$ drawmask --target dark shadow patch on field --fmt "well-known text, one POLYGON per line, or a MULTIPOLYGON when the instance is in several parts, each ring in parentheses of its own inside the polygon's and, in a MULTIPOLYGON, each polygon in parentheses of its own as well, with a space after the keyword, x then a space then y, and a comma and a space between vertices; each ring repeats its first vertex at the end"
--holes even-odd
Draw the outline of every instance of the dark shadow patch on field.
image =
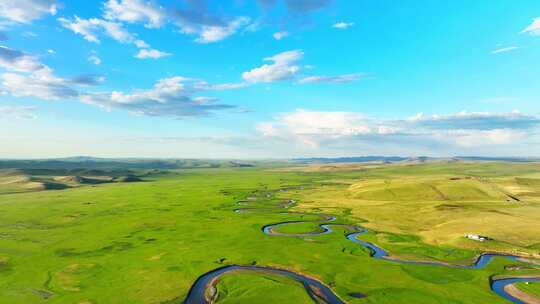
POLYGON ((504 215, 508 216, 517 217, 516 215, 502 211, 498 210, 491 209, 486 211, 488 211, 488 212, 504 215))
POLYGON ((168 268, 167 266, 167 271, 172 272, 181 272, 182 270, 182 268, 178 266, 169 266, 168 268))
POLYGON ((367 297, 367 295, 363 293, 355 292, 351 293, 348 294, 348 295, 354 298, 361 299, 367 297))
POLYGON ((451 204, 442 204, 435 206, 435 209, 443 211, 452 211, 461 210, 470 209, 469 206, 465 205, 451 204))
POLYGON ((55 254, 60 257, 74 257, 72 256, 87 257, 100 256, 107 253, 123 252, 134 248, 133 243, 127 242, 116 241, 111 244, 103 247, 99 249, 86 251, 78 252, 73 248, 66 248, 55 250, 55 254))

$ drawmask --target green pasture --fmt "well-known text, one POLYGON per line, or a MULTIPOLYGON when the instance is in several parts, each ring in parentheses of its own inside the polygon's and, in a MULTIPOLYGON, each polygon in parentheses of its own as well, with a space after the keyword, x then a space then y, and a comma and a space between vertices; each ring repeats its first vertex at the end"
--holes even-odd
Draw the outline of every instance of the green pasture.
MULTIPOLYGON (((501 249, 538 252, 540 241, 537 226, 527 224, 540 218, 537 196, 540 167, 534 165, 488 164, 435 164, 408 166, 390 165, 371 169, 318 172, 267 170, 263 168, 233 168, 174 170, 166 174, 144 177, 142 182, 88 185, 60 190, 35 191, 0 195, 0 303, 182 303, 194 281, 202 274, 218 267, 231 264, 271 266, 289 269, 321 280, 348 303, 506 303, 488 288, 491 275, 510 275, 540 271, 527 264, 496 258, 487 268, 475 270, 400 264, 371 258, 367 250, 345 238, 346 229, 334 226, 334 233, 320 236, 298 237, 269 236, 262 233, 261 226, 282 221, 313 219, 318 217, 279 213, 278 203, 289 197, 300 201, 290 211, 334 214, 339 218, 334 222, 363 225, 372 230, 361 239, 375 242, 397 256, 415 259, 449 261, 453 263, 470 263, 482 250, 501 249), (434 243, 425 233, 431 225, 438 225, 451 218, 477 218, 491 214, 513 217, 516 225, 507 238, 498 235, 494 243, 478 244, 459 238, 434 243), (415 183, 410 176, 420 176, 423 183, 439 185, 448 177, 474 177, 464 193, 455 193, 467 179, 457 180, 460 184, 440 188, 449 200, 431 197, 425 202, 415 200, 415 183), (389 187, 400 187, 399 179, 407 179, 407 199, 394 200, 359 197, 357 192, 368 191, 357 185, 372 181, 380 191, 380 180, 390 180, 389 187), (522 191, 520 203, 507 201, 504 193, 516 185, 522 191), (267 207, 268 211, 232 212, 236 207, 267 207), (281 188, 290 190, 275 193, 278 199, 267 197, 267 192, 281 188), (248 206, 238 206, 237 201, 249 198, 248 206), (352 293, 366 294, 364 299, 353 298, 352 293), (475 191, 476 184, 487 196, 475 191)), ((224 275, 218 284, 218 303, 311 303, 300 284, 283 277, 241 272, 224 275)), ((318 223, 279 227, 279 232, 300 233, 317 229, 318 223)))

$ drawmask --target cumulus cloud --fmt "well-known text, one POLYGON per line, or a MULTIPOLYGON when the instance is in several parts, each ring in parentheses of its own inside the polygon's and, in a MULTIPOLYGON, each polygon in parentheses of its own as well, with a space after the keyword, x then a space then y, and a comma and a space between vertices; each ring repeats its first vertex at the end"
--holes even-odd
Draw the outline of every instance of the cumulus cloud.
POLYGON ((483 145, 504 145, 513 143, 523 139, 527 136, 527 132, 521 130, 509 129, 494 129, 492 130, 476 130, 472 131, 459 130, 443 132, 434 136, 440 140, 444 140, 444 138, 452 138, 457 146, 464 147, 475 147, 483 145))
MULTIPOLYGON (((272 63, 266 64, 243 73, 242 76, 245 81, 251 84, 258 83, 267 83, 295 79, 299 73, 301 69, 299 62, 303 59, 304 53, 302 50, 292 50, 290 51, 283 52, 270 57, 264 58, 264 61, 271 61, 272 63)), ((301 84, 316 83, 347 83, 357 80, 365 74, 355 73, 357 74, 348 74, 333 76, 326 76, 322 75, 308 76, 299 79, 297 82, 301 84)), ((304 68, 308 68, 307 64, 304 68)))
POLYGON ((53 0, 2 0, 0 3, 0 17, 18 23, 29 23, 46 15, 55 15, 57 12, 57 1, 53 0))
POLYGON ((204 96, 194 96, 194 94, 203 92, 202 86, 200 81, 178 76, 159 80, 151 89, 143 90, 138 90, 128 93, 118 91, 97 93, 89 93, 81 96, 81 100, 86 103, 96 105, 109 110, 116 109, 126 110, 136 115, 155 116, 164 116, 176 118, 192 117, 197 116, 205 116, 217 111, 230 109, 234 109, 235 106, 217 103, 215 98, 204 96))
POLYGON ((216 97, 200 95, 205 92, 235 89, 246 86, 246 83, 224 83, 212 84, 202 80, 176 76, 159 80, 151 89, 138 89, 128 93, 120 91, 102 92, 88 92, 85 88, 103 83, 105 78, 99 75, 85 74, 67 78, 57 76, 52 69, 38 61, 35 57, 16 50, 8 49, 4 47, 0 53, 0 65, 8 71, 0 75, 0 94, 7 94, 17 97, 31 97, 46 100, 57 100, 74 99, 108 109, 122 109, 138 115, 159 116, 165 116, 177 118, 208 115, 216 111, 236 109, 233 105, 219 103, 216 97), (26 56, 32 59, 25 58, 24 64, 19 62, 26 56))
POLYGON ((136 35, 129 32, 125 29, 122 23, 96 18, 85 19, 75 16, 74 19, 60 18, 58 20, 62 26, 81 36, 88 41, 96 43, 100 43, 99 35, 105 35, 121 43, 134 45, 140 49, 136 57, 141 59, 148 58, 159 58, 167 55, 168 54, 155 49, 143 50, 151 47, 146 42, 136 37, 136 35))
POLYGON ((532 23, 521 32, 522 33, 526 33, 535 36, 540 36, 540 17, 536 18, 535 18, 532 23))
POLYGON ((355 81, 361 78, 363 74, 344 74, 346 75, 330 76, 311 76, 305 77, 299 80, 298 83, 302 84, 315 83, 346 83, 355 81))
POLYGON ((104 79, 103 77, 94 75, 82 75, 71 78, 63 78, 55 75, 53 69, 43 64, 35 57, 18 50, 10 49, 6 47, 0 47, 0 66, 8 71, 0 75, 0 93, 7 94, 17 97, 32 97, 45 100, 56 100, 73 98, 78 96, 77 86, 87 86, 100 84, 104 79))
POLYGON ((195 41, 199 43, 211 43, 221 41, 239 32, 245 32, 251 30, 256 26, 252 24, 250 17, 240 16, 229 16, 212 13, 205 0, 191 0, 186 2, 185 7, 173 9, 169 13, 169 18, 180 30, 184 34, 197 36, 195 41))
POLYGON ((273 38, 277 40, 280 40, 290 35, 289 34, 287 31, 279 31, 281 32, 277 32, 273 34, 273 38))
POLYGON ((250 22, 250 18, 246 17, 241 17, 229 18, 222 16, 212 15, 200 10, 174 10, 171 16, 174 23, 181 29, 182 33, 196 35, 198 36, 195 41, 201 43, 211 43, 220 41, 234 34, 243 27, 247 26, 250 22))
POLYGON ((35 113, 36 107, 30 106, 0 106, 0 117, 13 117, 19 119, 33 119, 37 118, 36 114, 35 113))
POLYGON ((84 19, 77 16, 73 19, 61 18, 58 19, 62 26, 82 36, 88 41, 98 43, 100 42, 99 35, 103 33, 117 41, 123 43, 133 43, 137 42, 136 37, 124 29, 121 23, 113 22, 97 18, 84 19))
POLYGON ((269 139, 284 142, 296 143, 307 147, 314 148, 336 145, 352 145, 360 143, 409 145, 422 146, 433 146, 476 147, 488 145, 505 145, 524 139, 540 126, 540 118, 515 112, 505 113, 473 113, 463 112, 455 114, 425 116, 421 114, 409 119, 393 120, 370 118, 359 113, 349 112, 332 112, 301 110, 282 114, 273 121, 260 123, 256 127, 260 134, 269 139))
POLYGON ((328 137, 333 138, 375 133, 388 133, 395 128, 390 125, 386 125, 382 122, 374 121, 358 113, 348 112, 337 112, 313 111, 300 109, 293 112, 285 113, 278 116, 274 122, 265 122, 258 125, 257 129, 267 136, 300 138, 301 141, 307 141, 311 142, 316 141, 316 137, 323 138, 328 137))
POLYGON ((140 22, 145 24, 146 27, 151 28, 158 28, 162 26, 166 20, 166 14, 161 6, 152 1, 147 2, 140 0, 109 0, 104 4, 105 11, 104 15, 105 19, 122 21, 132 23, 140 22))
POLYGON ((416 125, 433 129, 459 129, 470 130, 474 129, 479 130, 508 129, 528 129, 540 124, 540 118, 533 116, 523 114, 517 111, 506 113, 476 112, 469 112, 463 111, 455 114, 445 115, 438 115, 426 116, 421 113, 409 120, 416 125))
POLYGON ((0 46, 0 66, 8 70, 20 72, 30 72, 38 70, 44 67, 39 61, 36 57, 26 54, 18 50, 12 49, 4 46, 0 46))
POLYGON ((77 97, 78 95, 77 91, 71 86, 73 82, 69 80, 55 76, 53 72, 50 68, 46 67, 29 74, 5 73, 0 75, 1 85, 2 92, 17 97, 33 97, 45 100, 52 100, 67 99, 77 97))
POLYGON ((491 54, 496 54, 509 52, 513 51, 517 49, 519 49, 519 47, 515 46, 511 46, 507 47, 504 47, 496 49, 491 52, 491 54))
POLYGON ((251 83, 282 81, 292 79, 301 68, 296 63, 303 58, 304 53, 300 50, 293 50, 291 51, 283 52, 273 56, 263 59, 266 61, 272 61, 273 63, 269 64, 265 64, 260 67, 253 69, 242 74, 243 79, 251 83))
POLYGON ((149 58, 154 59, 162 58, 163 57, 169 56, 171 55, 170 53, 162 52, 158 50, 154 49, 141 49, 135 56, 136 58, 143 59, 149 58))
POLYGON ((238 17, 228 22, 223 26, 202 26, 199 32, 199 37, 194 41, 201 43, 210 43, 220 41, 234 34, 241 28, 245 26, 250 23, 250 18, 244 17, 238 17))
MULTIPOLYGON (((72 19, 62 18, 58 19, 62 26, 82 36, 90 42, 100 43, 100 34, 104 34, 122 43, 131 43, 142 49, 151 47, 149 45, 124 29, 123 23, 142 23, 149 28, 158 28, 170 21, 180 28, 181 33, 196 36, 195 42, 207 44, 220 41, 237 33, 240 29, 245 28, 244 33, 250 26, 251 18, 242 16, 236 17, 230 17, 219 15, 214 15, 208 12, 205 1, 187 1, 187 7, 168 10, 164 10, 157 2, 140 0, 108 0, 104 5, 104 13, 102 18, 96 18, 84 19, 76 16, 72 19)), ((166 53, 155 50, 147 50, 138 52, 137 58, 155 58, 164 57, 166 53)))
POLYGON ((334 24, 333 23, 333 28, 340 29, 347 29, 355 25, 354 24, 353 22, 338 22, 334 24))

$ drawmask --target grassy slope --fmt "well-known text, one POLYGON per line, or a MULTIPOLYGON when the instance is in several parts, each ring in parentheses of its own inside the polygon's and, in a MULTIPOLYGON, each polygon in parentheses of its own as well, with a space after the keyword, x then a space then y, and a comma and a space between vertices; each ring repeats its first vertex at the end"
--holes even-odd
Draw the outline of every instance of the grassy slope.
MULTIPOLYGON (((111 184, 55 191, 1 195, 0 204, 0 303, 180 303, 196 278, 203 273, 225 264, 253 264, 285 267, 319 278, 350 303, 505 303, 490 291, 487 283, 490 275, 510 273, 503 268, 509 262, 499 258, 486 269, 466 270, 396 264, 369 258, 366 250, 344 238, 344 232, 338 228, 334 234, 304 238, 289 238, 263 235, 260 229, 264 224, 300 218, 292 215, 253 213, 240 214, 232 212, 236 201, 256 189, 275 188, 320 180, 358 178, 358 172, 333 173, 271 172, 254 169, 218 169, 212 170, 183 171, 180 175, 165 176, 151 182, 126 184, 111 184), (347 295, 352 292, 360 292, 368 295, 367 299, 354 299, 347 295), (222 189, 230 193, 224 196, 222 189)), ((365 239, 379 239, 404 252, 411 252, 416 256, 428 256, 458 260, 472 257, 476 253, 447 246, 426 245, 417 237, 403 234, 371 233, 365 239)), ((239 300, 250 299, 249 287, 256 285, 268 295, 269 303, 281 303, 283 298, 300 299, 302 288, 272 288, 284 283, 261 286, 243 275, 237 278, 227 277, 220 286, 237 295, 247 295, 239 300)), ((331 212, 342 216, 339 221, 361 222, 345 214, 359 215, 345 208, 336 208, 331 212)), ((283 192, 282 196, 303 197, 308 192, 325 194, 327 190, 324 186, 321 191, 283 192)), ((395 225, 409 225, 398 220, 395 225)))
POLYGON ((355 217, 368 220, 367 227, 377 230, 420 236, 424 241, 434 245, 446 245, 477 250, 499 250, 537 253, 540 240, 540 196, 540 188, 537 184, 540 180, 537 176, 540 166, 535 164, 446 164, 442 163, 416 166, 389 166, 359 173, 354 171, 346 172, 336 172, 330 180, 340 178, 344 184, 324 186, 317 191, 307 191, 301 201, 304 208, 312 208, 339 207, 350 210, 355 217), (468 233, 477 233, 493 237, 497 241, 481 243, 467 240, 463 236, 468 233), (518 202, 511 198, 508 194, 522 201, 518 202), (350 179, 343 181, 345 175, 350 179))
MULTIPOLYGON (((107 170, 71 169, 73 170, 59 169, 52 170, 48 169, 0 169, 0 195, 5 194, 40 191, 45 190, 60 190, 68 188, 116 182, 131 182, 140 180, 134 175, 137 171, 127 170, 107 170)), ((152 175, 150 171, 143 171, 139 170, 141 174, 145 176, 152 175)))

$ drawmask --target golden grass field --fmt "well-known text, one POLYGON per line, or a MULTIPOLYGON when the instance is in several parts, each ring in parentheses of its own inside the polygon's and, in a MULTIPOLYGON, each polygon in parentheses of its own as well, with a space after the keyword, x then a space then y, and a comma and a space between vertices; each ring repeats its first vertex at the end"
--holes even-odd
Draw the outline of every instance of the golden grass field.
POLYGON ((368 221, 362 225, 373 230, 415 235, 420 237, 426 243, 436 245, 449 245, 468 249, 513 252, 517 251, 532 254, 540 254, 540 181, 539 164, 514 164, 498 169, 498 163, 481 166, 466 163, 450 165, 442 162, 440 164, 392 165, 381 166, 337 165, 307 166, 305 172, 331 172, 325 186, 303 192, 300 200, 302 209, 349 209, 353 217, 368 221), (469 240, 464 237, 468 232, 492 237, 495 241, 481 242, 469 240))

